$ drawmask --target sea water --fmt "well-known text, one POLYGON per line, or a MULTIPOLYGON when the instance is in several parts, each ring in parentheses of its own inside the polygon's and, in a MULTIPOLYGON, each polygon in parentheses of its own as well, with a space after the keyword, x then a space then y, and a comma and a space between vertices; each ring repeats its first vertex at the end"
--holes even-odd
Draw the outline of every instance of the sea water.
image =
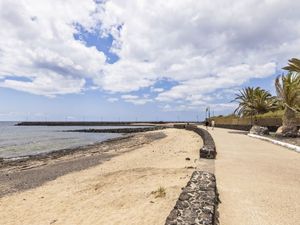
MULTIPOLYGON (((16 122, 0 122, 0 158, 16 158, 59 150, 79 147, 104 141, 108 139, 120 137, 122 136, 122 134, 114 133, 94 133, 72 132, 62 132, 68 130, 95 128, 103 129, 118 128, 118 126, 15 126, 16 122)), ((125 126, 121 127, 125 129, 125 126)))

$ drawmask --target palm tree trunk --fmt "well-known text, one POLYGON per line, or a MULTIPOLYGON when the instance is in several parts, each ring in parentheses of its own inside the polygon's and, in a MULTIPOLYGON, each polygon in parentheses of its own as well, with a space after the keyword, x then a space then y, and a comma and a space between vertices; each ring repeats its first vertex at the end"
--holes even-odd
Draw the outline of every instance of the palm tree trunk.
POLYGON ((286 105, 284 112, 283 119, 283 124, 281 134, 284 137, 296 137, 298 132, 296 122, 296 114, 295 110, 286 105))

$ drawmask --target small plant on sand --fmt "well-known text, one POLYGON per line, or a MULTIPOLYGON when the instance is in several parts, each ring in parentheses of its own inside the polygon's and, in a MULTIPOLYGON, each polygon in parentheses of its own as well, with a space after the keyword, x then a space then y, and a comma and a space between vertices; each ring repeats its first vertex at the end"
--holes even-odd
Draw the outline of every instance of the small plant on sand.
POLYGON ((166 196, 166 191, 164 187, 160 187, 156 190, 151 192, 151 195, 152 193, 155 197, 156 198, 162 198, 166 196))

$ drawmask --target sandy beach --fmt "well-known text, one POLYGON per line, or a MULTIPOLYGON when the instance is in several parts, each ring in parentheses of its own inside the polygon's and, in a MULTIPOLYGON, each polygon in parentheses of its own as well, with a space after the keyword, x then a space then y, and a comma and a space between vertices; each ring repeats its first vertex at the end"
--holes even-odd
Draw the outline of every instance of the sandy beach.
MULTIPOLYGON (((68 173, 24 191, 20 191, 6 195, 0 199, 0 212, 1 224, 7 225, 12 224, 29 225, 56 224, 98 224, 127 225, 142 224, 153 225, 162 224, 175 204, 181 190, 186 184, 191 174, 199 163, 199 148, 202 144, 201 138, 191 131, 175 129, 167 129, 162 131, 152 131, 144 134, 162 134, 166 137, 154 138, 146 142, 141 141, 138 145, 130 144, 122 148, 122 145, 116 146, 118 154, 111 157, 106 161, 77 171, 68 173), (165 188, 166 196, 161 198, 156 198, 153 192, 161 187, 165 188)), ((46 165, 51 167, 52 162, 46 165)))

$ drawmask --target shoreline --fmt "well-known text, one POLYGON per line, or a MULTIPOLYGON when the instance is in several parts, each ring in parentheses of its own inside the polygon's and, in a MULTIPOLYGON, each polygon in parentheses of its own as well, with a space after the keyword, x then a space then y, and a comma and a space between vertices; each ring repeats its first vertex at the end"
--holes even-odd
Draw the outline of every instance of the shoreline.
POLYGON ((124 135, 120 137, 110 138, 103 141, 96 142, 92 144, 88 144, 80 146, 75 147, 65 148, 47 152, 43 152, 34 154, 23 155, 14 157, 9 157, 3 158, 5 157, 0 157, 0 169, 7 166, 11 166, 17 164, 33 160, 41 160, 49 158, 50 159, 55 159, 66 155, 73 154, 79 151, 85 151, 85 150, 93 147, 97 147, 99 145, 125 139, 132 137, 133 135, 122 134, 124 135))
MULTIPOLYGON (((153 131, 137 134, 133 137, 122 141, 105 153, 101 154, 101 158, 108 155, 103 161, 85 169, 74 170, 41 185, 29 189, 8 194, 0 198, 0 205, 6 206, 0 209, 1 222, 5 224, 62 224, 80 224, 84 225, 95 224, 120 224, 127 225, 150 224, 164 224, 168 215, 173 208, 183 187, 185 187, 195 169, 200 169, 213 161, 199 160, 199 148, 203 143, 199 135, 194 132, 180 129, 164 129, 166 130, 153 131), (163 190, 165 194, 161 197, 156 196, 157 190, 163 190)), ((59 159, 67 169, 71 165, 80 165, 78 161, 74 163, 66 156, 59 159), (69 164, 64 164, 66 160, 69 164)), ((51 160, 49 166, 44 165, 37 167, 45 169, 38 171, 37 175, 50 172, 55 163, 51 160)), ((81 162, 86 162, 98 156, 91 154, 100 150, 96 148, 92 148, 90 156, 83 157, 81 162)), ((30 171, 32 179, 40 179, 32 173, 37 168, 32 168, 24 171, 30 171)), ((72 155, 71 159, 77 160, 81 159, 72 155)), ((0 188, 6 188, 1 181, 0 188)), ((23 168, 14 168, 18 170, 23 168)))
POLYGON ((0 198, 9 194, 34 188, 42 185, 47 182, 72 172, 79 171, 101 164, 116 156, 135 149, 145 144, 150 143, 155 140, 166 137, 163 133, 146 133, 132 134, 106 140, 102 142, 84 146, 59 150, 51 152, 34 155, 30 155, 20 159, 14 160, 8 160, 0 161, 0 198))
POLYGON ((161 130, 167 128, 160 126, 147 126, 145 127, 139 127, 121 128, 117 128, 99 129, 91 128, 71 130, 67 130, 57 131, 59 132, 74 133, 72 132, 79 133, 104 133, 119 134, 119 137, 113 137, 106 139, 102 141, 97 141, 93 143, 89 144, 83 144, 76 146, 72 147, 68 147, 60 149, 45 151, 47 152, 30 153, 25 155, 11 156, 6 157, 0 156, 0 169, 2 166, 2 164, 9 164, 9 162, 14 162, 19 163, 27 160, 44 158, 51 157, 60 157, 61 155, 70 154, 74 151, 75 152, 79 150, 83 150, 87 148, 92 147, 101 143, 108 142, 115 140, 127 138, 127 136, 131 134, 150 131, 161 130))

